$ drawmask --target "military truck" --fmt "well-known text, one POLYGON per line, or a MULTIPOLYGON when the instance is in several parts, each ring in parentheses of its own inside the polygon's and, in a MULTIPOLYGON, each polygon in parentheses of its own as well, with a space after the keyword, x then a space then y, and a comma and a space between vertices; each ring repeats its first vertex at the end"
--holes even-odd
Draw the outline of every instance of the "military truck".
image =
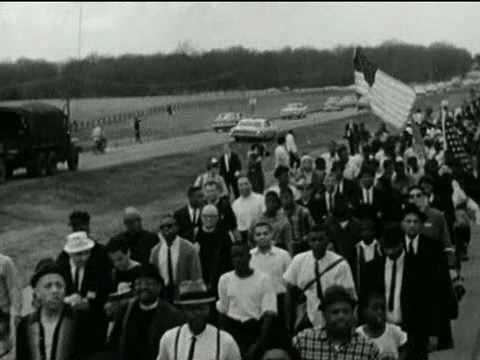
POLYGON ((78 170, 80 148, 73 141, 70 133, 69 120, 62 110, 52 105, 41 103, 28 103, 18 106, 0 106, 0 182, 4 182, 8 178, 12 176, 15 169, 25 167, 29 177, 39 177, 56 174, 58 162, 66 162, 70 171, 78 170))

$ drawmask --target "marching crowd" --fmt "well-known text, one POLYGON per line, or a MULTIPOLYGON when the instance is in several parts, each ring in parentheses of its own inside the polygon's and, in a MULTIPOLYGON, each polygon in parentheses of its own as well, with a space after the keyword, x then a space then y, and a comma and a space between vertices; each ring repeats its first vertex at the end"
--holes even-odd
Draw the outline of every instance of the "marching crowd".
POLYGON ((58 257, 40 260, 30 281, 32 313, 21 317, 23 302, 16 268, 9 256, 0 255, 0 358, 8 358, 14 352, 17 360, 133 359, 138 360, 266 360, 313 359, 366 360, 426 360, 431 352, 454 347, 450 322, 457 318, 464 290, 461 274, 462 261, 467 261, 471 222, 479 221, 477 170, 459 166, 445 140, 445 121, 451 121, 456 131, 462 132, 468 158, 476 159, 479 144, 480 99, 473 98, 452 113, 443 101, 438 119, 430 109, 416 111, 402 134, 391 134, 384 125, 373 133, 350 119, 345 128, 346 145, 332 141, 327 152, 316 158, 298 153, 293 132, 279 138, 275 152, 274 184, 266 189, 263 162, 267 150, 261 145, 253 144, 244 169, 239 156, 226 144, 222 155, 208 160, 206 172, 199 175, 187 190, 185 207, 160 215, 157 234, 143 229, 141 212, 130 206, 124 210, 125 231, 112 237, 105 247, 94 239, 90 230, 90 215, 82 210, 70 213, 69 224, 72 231, 58 257), (424 143, 415 139, 417 128, 424 143), (15 347, 10 343, 14 332, 15 347))

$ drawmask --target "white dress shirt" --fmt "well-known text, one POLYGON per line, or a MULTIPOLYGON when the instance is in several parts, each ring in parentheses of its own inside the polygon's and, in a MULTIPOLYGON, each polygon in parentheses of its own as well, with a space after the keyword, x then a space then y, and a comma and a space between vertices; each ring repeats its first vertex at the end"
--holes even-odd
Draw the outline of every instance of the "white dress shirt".
POLYGON ((250 266, 254 269, 264 273, 270 276, 276 294, 282 294, 286 292, 286 286, 284 278, 283 280, 283 275, 287 269, 291 262, 291 255, 285 250, 272 245, 271 249, 264 253, 257 247, 250 251, 251 255, 250 266))
POLYGON ((190 217, 192 224, 197 224, 199 216, 200 210, 201 209, 195 209, 188 205, 188 209, 190 217))
POLYGON ((232 209, 236 217, 237 221, 237 226, 239 231, 248 231, 251 227, 254 222, 260 218, 265 210, 265 201, 263 195, 252 192, 248 197, 243 197, 241 196, 234 201, 232 205, 232 209))
MULTIPOLYGON (((313 280, 315 279, 315 259, 312 251, 308 251, 299 254, 294 257, 289 267, 285 273, 284 278, 286 282, 300 289, 302 289, 313 280)), ((350 267, 347 261, 343 261, 323 275, 320 279, 323 292, 332 285, 340 285, 348 289, 356 298, 355 286, 350 267)), ((324 326, 325 322, 322 312, 318 309, 320 302, 317 296, 316 284, 314 282, 304 293, 307 300, 307 316, 314 326, 324 326)), ((341 256, 331 251, 326 251, 325 255, 322 259, 318 260, 319 268, 319 272, 321 273, 334 262, 341 258, 341 256)))
POLYGON ((230 154, 225 153, 224 155, 225 167, 227 174, 229 171, 229 166, 230 154))
POLYGON ((157 360, 187 360, 188 358, 192 337, 196 337, 195 350, 193 354, 193 359, 198 360, 215 360, 218 350, 218 360, 241 360, 240 352, 237 344, 231 335, 224 331, 220 331, 218 349, 217 346, 217 328, 211 325, 207 324, 203 332, 197 335, 192 333, 188 325, 184 325, 171 329, 164 334, 160 340, 159 349, 157 360), (178 333, 178 338, 177 357, 175 357, 175 345, 178 333))
MULTIPOLYGON (((75 292, 78 293, 80 292, 83 282, 84 275, 85 271, 85 268, 83 267, 81 268, 79 268, 79 276, 77 280, 78 282, 77 287, 78 285, 78 287, 75 292)), ((72 282, 73 284, 75 281, 75 276, 77 268, 73 261, 71 259, 70 262, 70 266, 72 282)))
POLYGON ((404 251, 400 257, 396 259, 396 281, 394 295, 394 307, 392 312, 388 308, 389 294, 390 294, 393 265, 394 261, 393 261, 388 257, 386 257, 385 270, 385 296, 387 303, 387 321, 391 323, 398 324, 402 323, 401 295, 401 292, 403 280, 403 275, 405 254, 404 251))
POLYGON ((276 168, 281 165, 290 168, 290 156, 285 146, 280 145, 275 148, 274 154, 275 164, 275 168, 276 168))
POLYGON ((286 142, 286 147, 287 151, 291 152, 295 154, 298 152, 298 151, 294 138, 292 134, 288 133, 285 138, 286 142))
POLYGON ((364 204, 369 204, 369 205, 373 204, 373 186, 368 189, 364 188, 362 188, 363 200, 364 204))
POLYGON ((379 247, 377 240, 373 240, 371 244, 366 244, 363 240, 359 242, 359 246, 361 250, 363 253, 365 262, 369 262, 373 260, 374 259, 377 247, 379 247))
POLYGON ((252 319, 259 320, 265 312, 277 313, 277 303, 276 294, 273 287, 272 281, 268 275, 255 270, 253 274, 246 278, 241 278, 236 275, 234 271, 223 274, 220 278, 218 286, 218 290, 219 298, 216 305, 218 312, 235 320, 243 322, 252 319))
MULTIPOLYGON (((160 248, 158 256, 159 256, 159 268, 160 274, 164 280, 166 285, 170 284, 170 279, 168 275, 168 248, 167 244, 165 240, 161 234, 159 234, 160 244, 160 248)), ((176 277, 176 271, 178 262, 179 254, 179 249, 180 241, 178 235, 174 240, 171 246, 172 267, 173 273, 173 282, 175 283, 176 277)))

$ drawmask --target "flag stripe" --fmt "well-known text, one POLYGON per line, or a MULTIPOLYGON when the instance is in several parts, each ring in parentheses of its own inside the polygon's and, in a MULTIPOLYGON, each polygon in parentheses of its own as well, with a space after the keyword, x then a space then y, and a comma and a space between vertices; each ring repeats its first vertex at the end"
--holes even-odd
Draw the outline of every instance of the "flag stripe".
POLYGON ((414 90, 410 87, 380 70, 372 63, 367 59, 360 49, 356 49, 354 60, 354 76, 356 88, 356 92, 362 95, 368 95, 373 113, 374 113, 385 121, 397 127, 402 127, 406 122, 408 118, 415 101, 416 95, 414 90), (366 77, 368 77, 370 84, 368 82, 366 77))

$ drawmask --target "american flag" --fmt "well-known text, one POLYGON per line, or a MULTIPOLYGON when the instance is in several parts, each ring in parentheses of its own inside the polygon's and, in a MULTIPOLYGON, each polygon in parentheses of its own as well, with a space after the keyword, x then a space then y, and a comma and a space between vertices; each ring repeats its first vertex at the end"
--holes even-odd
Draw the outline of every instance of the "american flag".
POLYGON ((366 96, 369 100, 373 112, 383 120, 399 128, 405 125, 416 98, 416 93, 412 88, 382 71, 366 57, 360 48, 356 48, 353 61, 354 75, 356 91, 359 96, 366 96))
POLYGON ((446 146, 446 150, 450 152, 452 156, 454 161, 461 165, 462 170, 466 172, 471 172, 473 169, 471 158, 468 154, 465 148, 465 144, 463 139, 465 138, 459 129, 455 125, 452 118, 448 117, 447 119, 444 119, 444 133, 446 146))

